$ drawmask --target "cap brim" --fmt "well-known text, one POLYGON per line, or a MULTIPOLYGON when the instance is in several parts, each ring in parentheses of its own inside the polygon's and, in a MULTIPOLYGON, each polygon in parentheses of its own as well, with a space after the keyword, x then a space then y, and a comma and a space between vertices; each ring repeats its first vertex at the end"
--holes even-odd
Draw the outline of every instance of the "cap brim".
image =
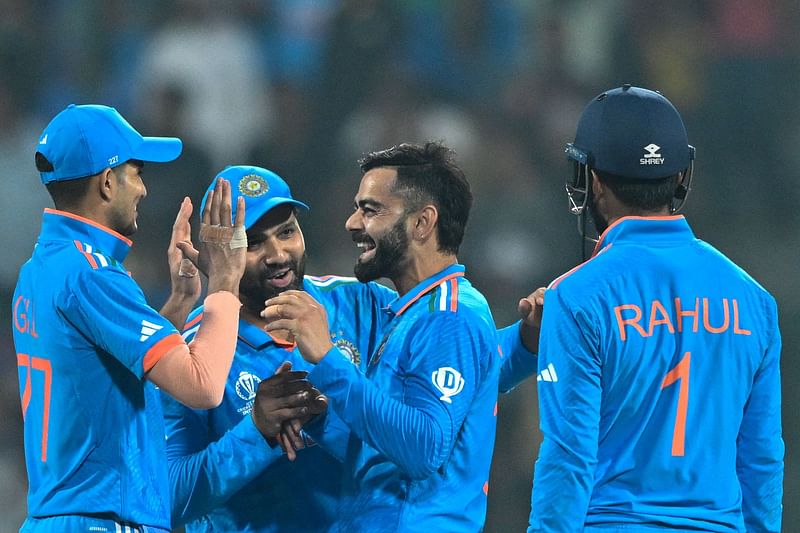
POLYGON ((308 210, 309 208, 305 203, 292 199, 287 198, 275 197, 254 209, 247 210, 245 216, 245 229, 248 229, 258 222, 259 219, 271 210, 280 205, 288 204, 308 210))
POLYGON ((160 163, 173 161, 179 157, 182 151, 182 142, 179 138, 165 137, 143 137, 143 141, 134 151, 131 158, 147 162, 158 162, 160 163))

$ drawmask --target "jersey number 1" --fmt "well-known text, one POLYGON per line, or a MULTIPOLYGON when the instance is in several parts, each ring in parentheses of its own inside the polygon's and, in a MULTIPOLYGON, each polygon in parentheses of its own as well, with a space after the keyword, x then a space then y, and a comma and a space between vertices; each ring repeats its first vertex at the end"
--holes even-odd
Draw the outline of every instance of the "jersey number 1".
POLYGON ((46 462, 47 456, 47 450, 49 419, 51 387, 52 377, 52 369, 50 361, 46 359, 37 357, 32 357, 26 354, 17 354, 17 360, 18 366, 27 368, 27 374, 22 397, 22 406, 23 418, 25 418, 32 394, 32 370, 42 371, 44 375, 42 435, 42 453, 41 458, 42 462, 46 462))
POLYGON ((684 356, 678 364, 667 373, 661 385, 662 390, 674 384, 675 382, 680 381, 677 410, 674 428, 672 444, 672 456, 684 456, 686 418, 687 414, 689 397, 690 357, 690 352, 686 352, 684 356))

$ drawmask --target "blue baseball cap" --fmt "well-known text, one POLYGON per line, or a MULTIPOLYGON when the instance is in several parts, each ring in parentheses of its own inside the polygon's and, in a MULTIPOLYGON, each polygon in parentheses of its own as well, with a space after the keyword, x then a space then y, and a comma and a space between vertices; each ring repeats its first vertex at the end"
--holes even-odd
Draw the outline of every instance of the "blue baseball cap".
POLYGON ((625 84, 621 87, 603 93, 594 98, 583 111, 577 129, 574 143, 568 144, 565 151, 567 157, 599 171, 629 179, 656 179, 674 175, 688 168, 694 158, 694 148, 688 144, 686 129, 679 113, 670 101, 658 92, 625 84))
POLYGON ((182 153, 182 143, 180 139, 167 137, 144 137, 129 124, 114 108, 102 105, 70 105, 54 117, 40 136, 36 150, 42 154, 53 166, 53 171, 40 172, 43 184, 82 178, 100 173, 107 168, 113 168, 133 159, 149 162, 166 162, 174 160, 182 153))
MULTIPOLYGON (((216 176, 228 180, 231 184, 232 218, 235 219, 237 202, 239 197, 243 197, 245 201, 245 229, 250 229, 262 216, 275 207, 284 204, 290 204, 303 209, 309 209, 308 205, 293 198, 289 186, 282 178, 272 171, 257 166, 228 166, 216 176)), ((204 210, 209 193, 214 187, 216 183, 216 177, 211 183, 203 197, 201 204, 200 213, 204 210)))

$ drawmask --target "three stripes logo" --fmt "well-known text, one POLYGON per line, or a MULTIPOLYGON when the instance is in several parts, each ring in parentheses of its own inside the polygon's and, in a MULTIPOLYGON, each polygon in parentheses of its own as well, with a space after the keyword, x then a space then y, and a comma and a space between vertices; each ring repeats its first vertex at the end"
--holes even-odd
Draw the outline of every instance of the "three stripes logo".
POLYGON ((143 342, 149 339, 152 335, 164 327, 161 325, 155 324, 146 320, 142 320, 140 342, 143 342))
POLYGON ((550 362, 542 371, 537 374, 537 382, 558 382, 558 377, 554 365, 550 362))

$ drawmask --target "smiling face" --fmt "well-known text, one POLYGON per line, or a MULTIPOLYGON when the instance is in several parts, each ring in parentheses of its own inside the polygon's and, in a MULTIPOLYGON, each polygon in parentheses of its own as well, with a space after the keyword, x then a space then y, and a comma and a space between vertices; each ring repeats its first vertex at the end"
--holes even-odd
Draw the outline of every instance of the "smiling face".
POLYGON ((108 223, 110 228, 127 237, 133 235, 137 230, 138 204, 147 194, 146 188, 142 180, 141 171, 143 166, 142 162, 132 160, 117 167, 113 170, 118 187, 114 196, 109 210, 108 223))
POLYGON ((365 173, 354 201, 354 211, 344 224, 361 251, 353 271, 360 282, 370 281, 383 277, 393 279, 403 268, 406 263, 409 241, 406 222, 408 217, 403 197, 392 190, 396 180, 396 170, 385 167, 377 167, 365 173))
POLYGON ((247 230, 248 245, 245 271, 240 283, 240 294, 243 303, 251 312, 258 313, 264 308, 264 301, 286 290, 298 290, 302 288, 305 265, 305 245, 303 235, 291 205, 284 204, 271 209, 247 230))

